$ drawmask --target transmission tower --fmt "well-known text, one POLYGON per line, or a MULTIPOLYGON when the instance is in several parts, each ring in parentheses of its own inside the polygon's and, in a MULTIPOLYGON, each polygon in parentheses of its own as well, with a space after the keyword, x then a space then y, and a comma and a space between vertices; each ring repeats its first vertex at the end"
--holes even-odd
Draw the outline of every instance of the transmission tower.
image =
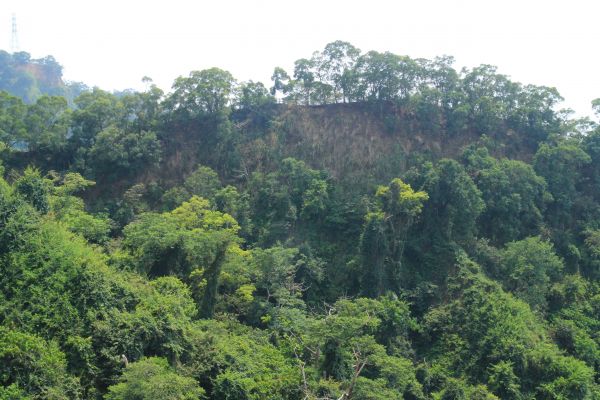
POLYGON ((16 15, 12 13, 12 25, 11 46, 11 51, 14 53, 19 51, 19 44, 18 39, 17 28, 16 15))

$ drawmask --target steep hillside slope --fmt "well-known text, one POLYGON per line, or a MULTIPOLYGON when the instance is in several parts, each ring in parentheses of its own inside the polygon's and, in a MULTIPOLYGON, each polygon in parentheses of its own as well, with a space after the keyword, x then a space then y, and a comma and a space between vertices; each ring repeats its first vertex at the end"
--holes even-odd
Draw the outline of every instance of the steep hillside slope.
POLYGON ((5 91, 20 98, 27 103, 34 103, 41 95, 61 96, 65 97, 70 102, 83 91, 87 89, 85 85, 75 82, 68 83, 63 81, 62 70, 62 66, 51 56, 38 59, 31 58, 30 54, 26 52, 19 52, 10 54, 5 51, 0 50, 0 91, 5 91))
POLYGON ((527 137, 514 131, 505 125, 494 131, 484 133, 467 124, 458 134, 451 131, 441 109, 427 121, 421 121, 410 107, 390 104, 351 103, 312 106, 279 104, 273 107, 269 114, 269 121, 258 124, 250 118, 240 120, 228 128, 227 137, 219 136, 218 128, 197 124, 167 128, 171 134, 164 138, 165 156, 155 174, 147 171, 143 179, 147 181, 157 177, 175 182, 188 174, 200 163, 209 165, 227 179, 234 179, 249 175, 253 170, 275 169, 279 160, 289 156, 303 161, 314 168, 327 171, 332 179, 352 185, 379 184, 405 172, 417 158, 434 161, 441 158, 458 158, 467 146, 478 142, 486 145, 494 156, 525 160, 530 160, 537 149, 537 142, 530 142, 527 137), (235 153, 235 166, 222 163, 216 153, 235 153))

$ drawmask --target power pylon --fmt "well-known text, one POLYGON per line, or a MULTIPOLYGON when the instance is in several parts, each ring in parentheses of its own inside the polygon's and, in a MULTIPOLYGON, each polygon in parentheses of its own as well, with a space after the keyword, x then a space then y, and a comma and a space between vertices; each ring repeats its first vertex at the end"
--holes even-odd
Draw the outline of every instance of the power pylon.
POLYGON ((12 25, 11 46, 11 51, 14 53, 19 51, 19 43, 18 39, 17 28, 16 16, 13 12, 12 17, 12 25))

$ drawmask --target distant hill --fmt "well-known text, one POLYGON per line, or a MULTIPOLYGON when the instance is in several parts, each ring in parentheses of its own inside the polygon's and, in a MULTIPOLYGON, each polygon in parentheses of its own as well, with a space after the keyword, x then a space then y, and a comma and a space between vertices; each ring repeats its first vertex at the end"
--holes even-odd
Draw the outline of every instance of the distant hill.
POLYGON ((23 52, 10 53, 0 50, 0 91, 5 91, 13 95, 21 98, 25 103, 33 103, 38 98, 43 95, 52 95, 63 96, 71 103, 74 98, 88 87, 78 82, 64 82, 62 75, 62 66, 55 60, 53 56, 48 56, 38 59, 32 59, 29 53, 23 52))

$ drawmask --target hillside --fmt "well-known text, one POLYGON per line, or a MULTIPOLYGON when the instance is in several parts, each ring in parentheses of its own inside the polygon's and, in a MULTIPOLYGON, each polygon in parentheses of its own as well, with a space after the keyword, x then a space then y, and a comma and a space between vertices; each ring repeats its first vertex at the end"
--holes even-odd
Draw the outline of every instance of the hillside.
POLYGON ((494 156, 530 161, 537 150, 537 143, 532 143, 509 127, 484 135, 471 128, 454 135, 441 121, 435 130, 421 123, 409 107, 390 103, 375 106, 368 102, 361 103, 319 105, 315 106, 280 104, 270 106, 268 123, 256 124, 252 117, 234 115, 235 140, 232 146, 240 163, 234 167, 237 171, 224 171, 218 161, 212 162, 212 155, 203 153, 208 146, 204 137, 203 128, 199 126, 189 126, 176 129, 175 135, 165 140, 164 158, 156 172, 147 172, 141 181, 164 180, 177 184, 201 162, 211 166, 229 179, 245 171, 277 168, 275 163, 282 158, 291 157, 306 162, 310 167, 326 171, 331 179, 360 187, 365 190, 405 172, 415 161, 415 157, 437 160, 443 158, 458 158, 468 146, 477 143, 485 145, 494 156))
POLYGON ((0 50, 0 91, 5 91, 14 95, 20 98, 27 103, 34 103, 41 95, 62 96, 66 98, 70 101, 85 89, 83 85, 75 82, 71 83, 64 83, 62 76, 62 67, 51 55, 40 59, 32 59, 29 53, 23 52, 19 52, 11 54, 4 51, 0 50))
POLYGON ((516 83, 487 65, 456 72, 449 57, 426 60, 371 51, 365 53, 340 40, 296 63, 293 75, 275 67, 271 89, 258 82, 237 82, 229 72, 214 67, 178 78, 169 94, 150 84, 146 91, 115 95, 97 88, 83 92, 71 103, 62 96, 41 96, 32 104, 0 91, 0 399, 194 399, 275 400, 599 399, 600 390, 600 123, 574 119, 556 108, 561 98, 554 88, 516 83))
MULTIPOLYGON (((457 134, 450 131, 443 121, 442 109, 431 117, 438 119, 434 128, 420 121, 411 107, 391 103, 376 105, 364 102, 347 104, 333 104, 314 106, 282 106, 274 118, 272 131, 278 132, 268 146, 277 148, 281 155, 301 159, 316 168, 327 170, 333 179, 346 180, 359 171, 383 181, 391 178, 390 174, 403 172, 410 163, 411 157, 418 154, 433 159, 459 157, 467 146, 485 140, 495 156, 530 160, 537 149, 525 142, 523 137, 508 127, 484 136, 470 126, 457 134), (397 167, 395 171, 381 170, 391 166, 397 167)), ((246 144, 251 148, 259 145, 261 137, 246 144)))

